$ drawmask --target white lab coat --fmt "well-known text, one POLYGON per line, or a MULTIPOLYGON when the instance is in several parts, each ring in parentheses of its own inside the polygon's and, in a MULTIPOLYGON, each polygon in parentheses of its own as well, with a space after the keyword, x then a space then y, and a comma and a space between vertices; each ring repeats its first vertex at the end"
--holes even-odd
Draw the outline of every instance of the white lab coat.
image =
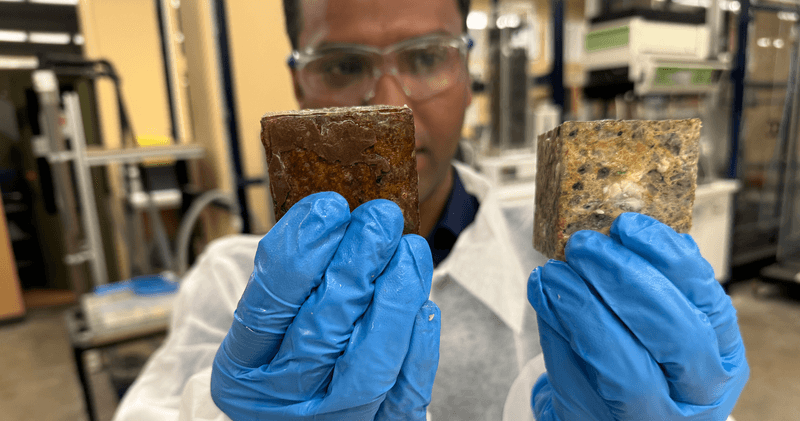
MULTIPOLYGON (((544 370, 534 312, 527 302, 527 279, 531 269, 546 262, 531 246, 533 202, 518 205, 502 204, 487 182, 470 168, 454 163, 467 192, 479 198, 480 208, 474 221, 458 238, 450 255, 435 269, 431 298, 442 309, 442 332, 439 365, 429 412, 432 420, 531 420, 530 395, 532 384, 544 370)), ((168 338, 146 364, 142 373, 122 400, 115 416, 114 421, 155 420, 228 420, 213 403, 209 391, 211 367, 215 353, 231 325, 234 311, 254 266, 253 259, 260 236, 237 235, 218 240, 210 244, 183 281, 175 306, 168 338)))

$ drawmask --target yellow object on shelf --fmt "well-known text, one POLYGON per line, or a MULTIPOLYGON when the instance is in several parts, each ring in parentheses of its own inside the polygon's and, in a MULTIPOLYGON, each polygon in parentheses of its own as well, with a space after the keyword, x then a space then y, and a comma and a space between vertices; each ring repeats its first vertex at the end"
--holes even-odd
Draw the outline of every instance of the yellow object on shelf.
MULTIPOLYGON (((171 146, 173 143, 172 138, 167 136, 151 135, 141 135, 136 137, 136 142, 139 147, 156 147, 171 146)), ((142 166, 153 166, 170 165, 174 163, 174 159, 155 158, 142 161, 142 166)))
POLYGON ((136 140, 138 145, 143 147, 150 146, 168 146, 172 144, 172 139, 167 136, 147 135, 142 136, 137 136, 136 140))

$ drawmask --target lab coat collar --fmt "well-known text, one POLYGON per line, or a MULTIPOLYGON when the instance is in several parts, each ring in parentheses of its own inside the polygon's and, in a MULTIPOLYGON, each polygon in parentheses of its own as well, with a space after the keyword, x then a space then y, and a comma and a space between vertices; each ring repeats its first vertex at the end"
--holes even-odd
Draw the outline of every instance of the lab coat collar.
POLYGON ((479 199, 480 205, 474 221, 459 236, 450 254, 437 268, 434 273, 434 286, 448 277, 458 283, 488 307, 507 325, 516 333, 521 333, 527 305, 527 271, 522 266, 510 239, 510 233, 496 193, 491 187, 489 182, 467 166, 454 162, 454 166, 459 173, 466 191, 479 199))

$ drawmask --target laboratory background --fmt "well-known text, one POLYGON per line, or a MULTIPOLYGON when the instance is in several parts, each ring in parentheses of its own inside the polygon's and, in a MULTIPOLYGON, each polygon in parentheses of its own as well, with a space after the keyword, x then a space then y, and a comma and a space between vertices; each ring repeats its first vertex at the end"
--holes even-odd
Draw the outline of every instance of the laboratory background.
MULTIPOLYGON (((287 61, 290 52, 280 0, 0 0, 0 383, 0 420, 110 420, 121 397, 167 334, 172 302, 183 278, 209 242, 234 233, 266 234, 274 222, 260 122, 263 113, 297 109, 287 61)), ((490 179, 506 202, 533 201, 537 136, 569 120, 701 118, 702 124, 698 178, 691 234, 736 307, 752 375, 731 415, 738 421, 792 421, 800 419, 800 145, 800 1, 752 0, 474 0, 466 23, 474 45, 468 58, 474 98, 466 116, 458 158, 490 179)))

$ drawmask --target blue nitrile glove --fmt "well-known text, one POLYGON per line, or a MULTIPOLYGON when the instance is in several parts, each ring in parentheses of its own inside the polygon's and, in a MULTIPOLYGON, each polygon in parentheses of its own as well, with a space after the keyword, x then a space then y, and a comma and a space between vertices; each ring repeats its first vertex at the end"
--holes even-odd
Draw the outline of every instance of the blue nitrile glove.
POLYGON ((326 192, 309 196, 296 204, 260 242, 255 258, 255 268, 236 310, 233 323, 214 359, 211 381, 211 394, 217 406, 233 420, 384 420, 395 419, 424 420, 438 361, 440 317, 436 306, 427 300, 431 285, 432 259, 426 241, 417 235, 402 236, 403 218, 398 206, 387 200, 370 201, 350 213, 347 202, 337 193, 326 192))
POLYGON ((748 378, 749 370, 735 312, 729 298, 715 279, 711 266, 701 257, 698 247, 688 234, 679 234, 664 224, 641 214, 626 213, 615 219, 609 236, 590 231, 580 231, 572 235, 566 247, 566 263, 552 260, 532 272, 528 285, 528 298, 538 314, 540 336, 547 370, 534 386, 532 396, 534 414, 539 421, 632 420, 726 420, 748 378))

